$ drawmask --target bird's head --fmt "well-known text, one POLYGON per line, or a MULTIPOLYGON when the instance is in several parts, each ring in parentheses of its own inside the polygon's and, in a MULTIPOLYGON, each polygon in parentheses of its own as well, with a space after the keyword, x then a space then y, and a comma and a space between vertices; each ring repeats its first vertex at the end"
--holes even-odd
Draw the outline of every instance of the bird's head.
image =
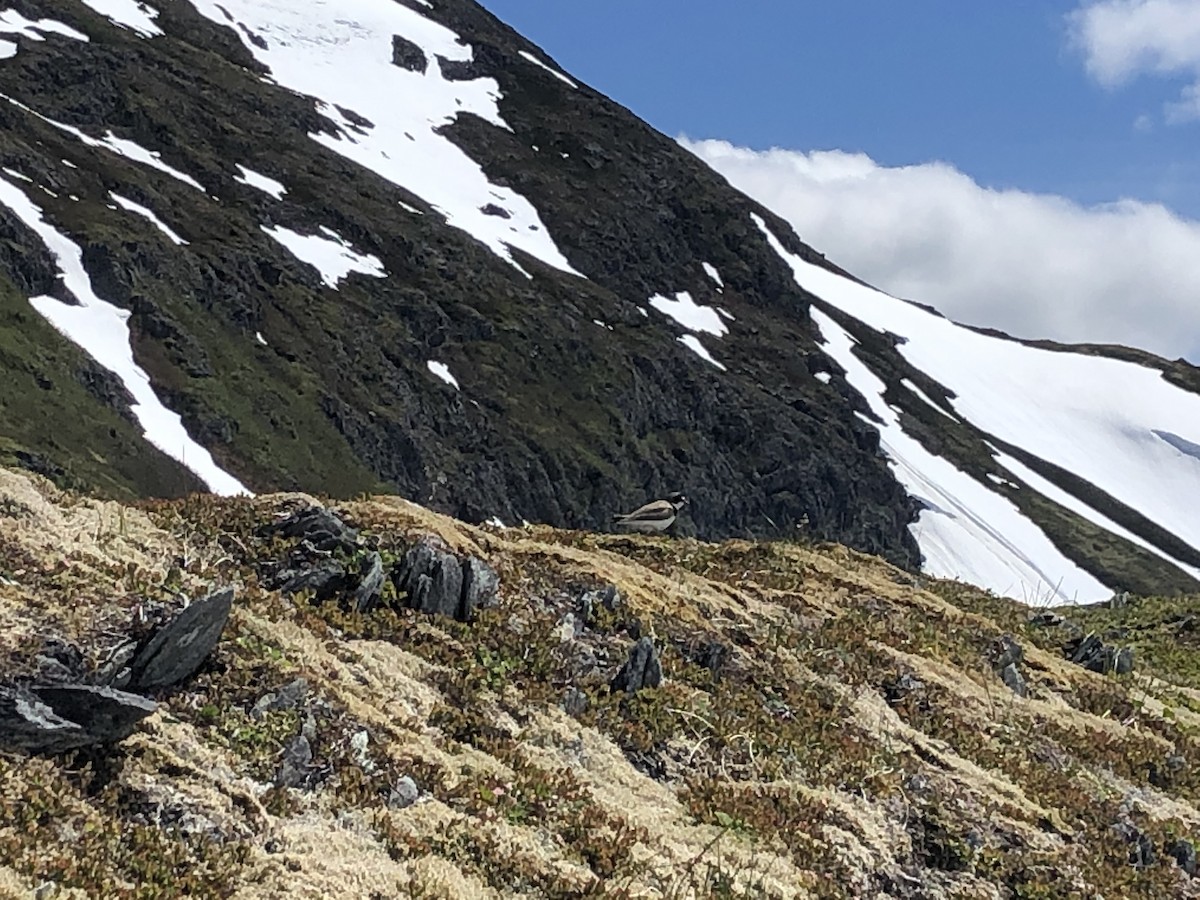
POLYGON ((685 494, 681 492, 672 492, 665 497, 669 503, 677 509, 679 509, 687 505, 689 501, 685 494))

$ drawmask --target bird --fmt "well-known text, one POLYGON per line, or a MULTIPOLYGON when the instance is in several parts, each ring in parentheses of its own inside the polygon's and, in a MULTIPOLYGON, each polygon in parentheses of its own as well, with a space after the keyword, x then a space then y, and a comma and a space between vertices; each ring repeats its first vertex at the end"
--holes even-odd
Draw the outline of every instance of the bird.
POLYGON ((671 492, 666 498, 650 502, 629 513, 613 516, 613 522, 616 527, 642 533, 661 533, 670 528, 675 522, 681 509, 689 503, 688 498, 681 492, 671 492))

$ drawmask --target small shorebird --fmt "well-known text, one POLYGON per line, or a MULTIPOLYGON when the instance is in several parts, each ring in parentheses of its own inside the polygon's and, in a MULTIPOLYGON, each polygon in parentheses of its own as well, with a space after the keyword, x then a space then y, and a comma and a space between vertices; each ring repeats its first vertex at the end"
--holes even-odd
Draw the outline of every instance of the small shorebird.
POLYGON ((629 513, 613 516, 613 522, 616 527, 640 533, 659 533, 667 530, 674 524, 681 509, 689 503, 687 497, 679 492, 673 492, 663 499, 648 503, 629 513))

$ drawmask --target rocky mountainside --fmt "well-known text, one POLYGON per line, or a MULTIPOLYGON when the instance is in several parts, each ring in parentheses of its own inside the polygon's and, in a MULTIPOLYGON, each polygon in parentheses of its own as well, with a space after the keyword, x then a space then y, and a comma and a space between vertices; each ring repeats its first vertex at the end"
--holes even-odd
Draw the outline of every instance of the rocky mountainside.
POLYGON ((801 241, 787 224, 623 108, 562 72, 547 55, 469 0, 350 0, 337 4, 275 0, 5 0, 0 36, 0 460, 112 498, 303 489, 347 498, 368 490, 395 493, 469 522, 539 522, 570 528, 600 529, 614 512, 678 488, 693 498, 681 533, 711 539, 810 536, 876 554, 909 570, 960 577, 1029 601, 1200 590, 1200 522, 1179 497, 1200 486, 1195 368, 1102 348, 1095 369, 1075 365, 1091 348, 1054 352, 956 328, 938 333, 933 313, 871 293, 801 241), (985 343, 950 364, 914 349, 969 343, 966 334, 985 343), (1074 403, 1080 378, 1096 387, 1093 406, 1074 403), (1123 449, 1110 455, 1089 452, 1100 441, 1123 449), (1048 382, 1064 402, 1041 402, 1048 382))
POLYGON ((64 493, 37 475, 0 468, 0 898, 565 897, 930 898, 1096 897, 1129 900, 1200 896, 1197 866, 1200 698, 1195 599, 1133 599, 1124 606, 1037 612, 955 582, 917 578, 880 560, 831 544, 600 535, 588 532, 468 525, 391 496, 327 505, 302 494, 121 504, 64 493))

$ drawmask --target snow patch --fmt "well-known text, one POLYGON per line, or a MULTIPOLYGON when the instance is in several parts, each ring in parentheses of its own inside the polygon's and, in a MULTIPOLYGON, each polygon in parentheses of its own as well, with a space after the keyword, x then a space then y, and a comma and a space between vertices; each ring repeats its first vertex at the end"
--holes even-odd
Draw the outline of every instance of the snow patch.
POLYGON ((678 341, 691 350, 707 362, 713 365, 722 371, 727 371, 726 367, 712 357, 712 356, 695 335, 689 334, 677 338, 678 341))
POLYGON ((262 332, 256 332, 255 335, 256 340, 260 345, 264 346, 268 346, 268 343, 261 333, 262 332))
POLYGON ((724 284, 719 272, 713 265, 707 262, 702 262, 702 266, 711 280, 715 282, 719 290, 723 290, 724 284))
POLYGON ((246 185, 268 194, 279 201, 287 191, 283 184, 267 176, 261 174, 238 163, 237 167, 240 171, 240 175, 235 177, 235 181, 246 185))
POLYGON ((216 494, 249 494, 248 490, 236 479, 218 466, 208 451, 190 438, 179 416, 165 407, 155 393, 147 373, 134 362, 128 325, 129 313, 97 297, 82 262, 82 249, 42 219, 42 210, 11 182, 0 177, 0 201, 41 237, 58 262, 65 285, 80 305, 72 305, 47 296, 30 298, 31 305, 59 331, 117 376, 134 399, 132 410, 149 442, 193 472, 216 494))
POLYGON ((87 6, 96 12, 107 17, 117 25, 131 30, 143 37, 152 37, 163 34, 155 21, 159 12, 147 3, 136 0, 80 0, 87 6))
POLYGON ((823 372, 817 372, 814 377, 818 380, 826 384, 831 383, 832 377, 831 373, 822 371, 823 372))
POLYGON ((597 319, 593 319, 593 324, 599 326, 608 330, 613 331, 613 327, 609 325, 601 320, 597 319))
POLYGON ((543 69, 559 80, 565 83, 575 90, 579 86, 571 79, 565 75, 538 58, 533 54, 527 51, 521 50, 518 54, 529 62, 543 69))
POLYGON ((995 452, 996 460, 1032 489, 1054 502, 1106 530, 1168 561, 1194 578, 1200 579, 1200 569, 1183 563, 1123 527, 1012 457, 1000 452, 995 452))
POLYGON ((18 46, 14 43, 8 40, 0 39, 0 60, 14 57, 18 52, 18 46))
POLYGON ((1008 500, 984 486, 942 458, 930 453, 900 428, 897 413, 881 399, 886 385, 853 353, 854 338, 815 306, 809 311, 824 340, 824 350, 845 369, 848 382, 861 394, 881 423, 859 416, 879 431, 881 444, 895 475, 909 494, 924 504, 915 524, 909 526, 924 555, 922 570, 937 577, 961 579, 1015 599, 1030 602, 1051 597, 1062 602, 1103 597, 1112 593, 1094 578, 1064 557, 1047 537, 1008 500))
POLYGON ((338 134, 311 133, 310 138, 443 210, 448 223, 467 232, 512 264, 511 247, 525 251, 560 270, 578 275, 554 243, 532 204, 515 190, 490 183, 480 166, 446 137, 435 132, 461 115, 473 114, 501 128, 510 130, 498 111, 499 85, 491 77, 453 82, 442 75, 438 56, 452 63, 473 61, 474 51, 451 30, 400 3, 373 0, 191 0, 198 11, 215 22, 232 28, 250 52, 269 68, 273 82, 318 100, 318 111, 335 124, 338 134), (410 71, 392 64, 392 35, 400 35, 419 46, 430 63, 425 72, 410 71), (510 219, 486 215, 481 209, 496 198, 511 215, 510 219), (337 110, 339 106, 370 122, 370 127, 359 126, 337 110))
POLYGON ((718 313, 711 307, 696 303, 688 292, 679 292, 673 299, 660 295, 656 295, 650 298, 649 302, 651 306, 668 316, 689 331, 707 333, 719 337, 728 333, 728 329, 718 313))
MULTIPOLYGON (((53 33, 84 42, 89 42, 88 36, 60 22, 50 19, 31 20, 14 10, 0 10, 0 34, 16 34, 35 41, 45 41, 44 35, 53 33)), ((16 54, 16 48, 13 44, 14 49, 10 56, 16 54)))
MULTIPOLYGON (((1037 348, 985 335, 788 254, 760 218, 755 218, 764 235, 791 266, 799 285, 873 328, 907 338, 896 350, 913 366, 953 392, 951 412, 985 432, 1084 479, 1194 547, 1200 548, 1200 505, 1185 499, 1200 496, 1200 458, 1179 451, 1178 440, 1200 445, 1200 396, 1171 385, 1157 369, 1117 359, 1037 348), (1179 439, 1171 445, 1158 435, 1167 432, 1179 439)), ((1105 592, 1088 598, 1103 599, 1105 592)))
POLYGON ((115 193, 110 191, 109 195, 113 201, 125 209, 138 215, 150 221, 176 245, 187 245, 188 241, 184 240, 168 226, 151 210, 115 193))
POLYGON ((461 386, 450 372, 447 364, 431 360, 427 362, 427 366, 430 372, 443 381, 452 386, 458 391, 461 386))
POLYGON ((323 226, 319 228, 326 236, 301 234, 281 226, 268 227, 260 226, 263 231, 290 251, 295 257, 313 266, 320 272, 323 282, 329 287, 336 290, 340 282, 352 272, 356 272, 378 278, 386 277, 386 272, 380 260, 372 254, 359 254, 337 233, 323 226))
POLYGON ((33 183, 33 180, 27 176, 8 167, 3 167, 2 171, 10 176, 28 183, 33 183))

